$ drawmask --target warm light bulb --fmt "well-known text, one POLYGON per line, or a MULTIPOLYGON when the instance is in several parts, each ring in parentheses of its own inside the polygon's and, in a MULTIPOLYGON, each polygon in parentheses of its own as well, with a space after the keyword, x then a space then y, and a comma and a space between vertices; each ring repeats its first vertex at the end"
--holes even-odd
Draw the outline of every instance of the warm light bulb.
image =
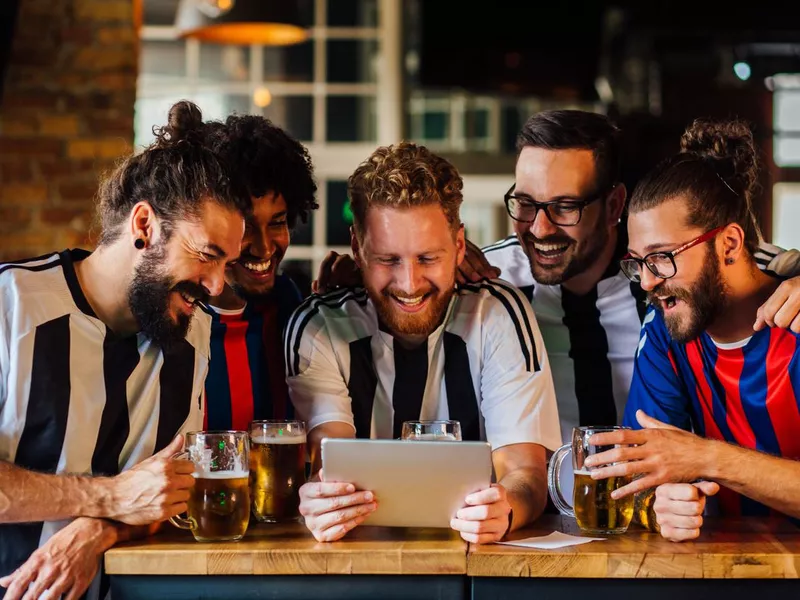
POLYGON ((260 87, 254 92, 253 96, 253 100, 256 106, 262 108, 267 107, 271 103, 272 99, 272 95, 270 91, 265 87, 260 87))

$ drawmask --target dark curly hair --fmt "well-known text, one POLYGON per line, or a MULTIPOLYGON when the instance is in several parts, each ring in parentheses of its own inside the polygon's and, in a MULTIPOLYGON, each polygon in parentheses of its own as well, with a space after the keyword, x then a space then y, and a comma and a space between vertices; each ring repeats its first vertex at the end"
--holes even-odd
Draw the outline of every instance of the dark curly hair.
POLYGON ((230 178, 226 164, 207 144, 206 137, 212 124, 203 122, 200 109, 190 101, 181 101, 170 107, 167 126, 153 128, 157 139, 144 150, 125 159, 101 182, 98 194, 101 227, 100 244, 111 244, 120 236, 123 224, 134 206, 141 201, 147 201, 159 219, 166 239, 171 235, 171 225, 175 220, 198 217, 205 201, 211 200, 248 216, 252 208, 250 197, 243 193, 238 183, 230 178))
POLYGON ((747 123, 739 120, 723 121, 696 119, 682 135, 679 153, 663 161, 638 184, 630 201, 629 212, 633 213, 646 210, 681 195, 688 197, 690 207, 689 224, 708 230, 734 222, 744 229, 747 249, 754 254, 760 239, 760 232, 753 207, 758 191, 758 156, 751 129, 747 123))
POLYGON ((264 117, 252 115, 230 115, 224 123, 215 123, 210 125, 209 143, 212 149, 225 159, 234 175, 240 180, 239 184, 246 189, 249 197, 258 198, 270 192, 283 195, 287 206, 287 221, 290 229, 294 228, 298 219, 303 223, 307 222, 310 212, 319 206, 316 200, 317 187, 313 177, 313 165, 307 149, 283 130, 264 117))

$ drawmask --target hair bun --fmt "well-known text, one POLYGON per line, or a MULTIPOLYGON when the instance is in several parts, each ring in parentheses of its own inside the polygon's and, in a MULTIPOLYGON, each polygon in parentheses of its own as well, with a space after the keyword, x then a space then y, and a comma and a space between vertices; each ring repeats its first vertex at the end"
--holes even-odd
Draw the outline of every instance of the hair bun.
POLYGON ((182 100, 174 104, 169 110, 167 125, 158 128, 154 128, 154 132, 158 138, 157 143, 162 146, 176 143, 186 140, 191 141, 202 131, 203 125, 202 114, 198 106, 192 102, 186 100, 182 100))
POLYGON ((697 119, 686 130, 681 139, 681 152, 693 154, 712 162, 714 168, 719 175, 737 194, 741 194, 752 200, 758 180, 757 153, 752 132, 748 124, 740 120, 716 121, 705 119, 697 119))

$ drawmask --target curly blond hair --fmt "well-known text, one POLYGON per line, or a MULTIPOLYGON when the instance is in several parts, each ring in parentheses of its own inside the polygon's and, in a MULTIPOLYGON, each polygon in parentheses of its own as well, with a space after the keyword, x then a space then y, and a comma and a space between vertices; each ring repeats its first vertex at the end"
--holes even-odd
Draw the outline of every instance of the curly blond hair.
POLYGON ((395 145, 379 147, 356 170, 347 181, 356 234, 362 240, 367 209, 372 206, 403 208, 436 204, 440 205, 453 231, 457 232, 461 224, 459 213, 459 208, 463 200, 462 190, 463 182, 455 167, 447 160, 433 153, 425 147, 408 142, 402 142, 395 145))

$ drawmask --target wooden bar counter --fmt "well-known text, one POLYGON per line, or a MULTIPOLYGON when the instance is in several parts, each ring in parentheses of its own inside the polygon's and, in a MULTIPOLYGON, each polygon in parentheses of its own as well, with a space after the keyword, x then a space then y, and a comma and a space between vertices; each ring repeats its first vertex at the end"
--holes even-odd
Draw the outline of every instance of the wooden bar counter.
MULTIPOLYGON (((632 598, 683 600, 691 598, 759 598, 800 598, 800 530, 786 520, 764 519, 715 520, 709 517, 700 538, 692 542, 674 543, 634 526, 624 535, 608 536, 607 540, 553 550, 541 550, 501 545, 470 546, 466 573, 473 578, 473 599, 540 596, 558 598, 559 594, 583 593, 588 600, 632 598)), ((510 540, 545 535, 555 530, 582 536, 573 518, 545 515, 535 526, 513 533, 510 540)))
MULTIPOLYGON (((107 552, 105 562, 114 600, 279 598, 364 599, 436 598, 440 600, 506 598, 565 598, 579 593, 589 600, 640 598, 648 600, 737 599, 800 598, 800 530, 788 521, 772 519, 708 520, 699 540, 679 544, 665 541, 659 535, 632 528, 627 534, 602 541, 554 550, 539 550, 500 545, 469 546, 450 530, 432 530, 359 527, 342 541, 330 544, 318 543, 301 524, 251 526, 245 539, 237 543, 196 543, 189 533, 168 527, 155 537, 121 544, 107 552)), ((546 515, 533 527, 513 533, 512 539, 546 534, 556 530, 579 535, 575 520, 546 515)))
POLYGON ((106 572, 111 576, 113 600, 133 599, 244 598, 424 598, 459 599, 465 597, 467 544, 454 532, 444 529, 407 529, 372 527, 357 528, 341 542, 319 544, 301 523, 270 525, 252 523, 244 539, 234 543, 197 543, 189 533, 165 525, 162 532, 151 538, 121 544, 108 551, 105 558, 106 572))

